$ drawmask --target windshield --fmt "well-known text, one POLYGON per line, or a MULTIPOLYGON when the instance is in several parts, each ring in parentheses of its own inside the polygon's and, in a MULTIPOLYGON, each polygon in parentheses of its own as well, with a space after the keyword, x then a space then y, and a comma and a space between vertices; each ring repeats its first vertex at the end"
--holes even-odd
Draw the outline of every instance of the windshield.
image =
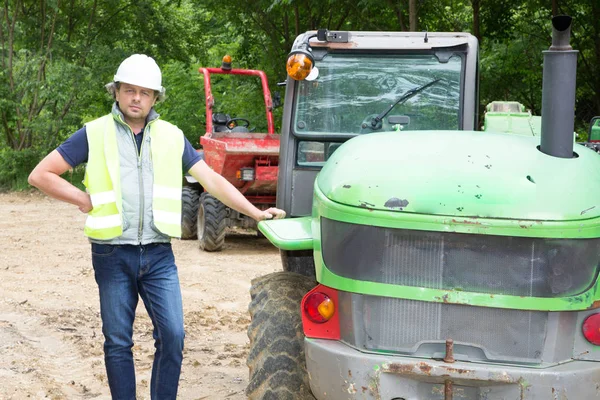
POLYGON ((440 62, 435 55, 367 55, 329 54, 315 63, 319 73, 315 80, 299 82, 295 106, 294 131, 298 134, 330 135, 334 136, 392 130, 418 130, 441 129, 455 130, 460 128, 460 97, 462 58, 458 55, 453 55, 445 62, 440 62), (398 102, 407 92, 426 86, 405 100, 398 102), (385 114, 380 123, 372 124, 373 118, 385 114))

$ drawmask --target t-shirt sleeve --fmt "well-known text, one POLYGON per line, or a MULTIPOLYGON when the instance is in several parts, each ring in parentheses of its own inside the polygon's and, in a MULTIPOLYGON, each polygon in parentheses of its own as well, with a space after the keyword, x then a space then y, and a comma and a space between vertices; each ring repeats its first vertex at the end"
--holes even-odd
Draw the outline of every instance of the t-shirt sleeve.
POLYGON ((83 163, 87 162, 89 147, 87 139, 86 127, 85 126, 77 131, 57 148, 57 150, 68 164, 73 168, 83 163))
POLYGON ((184 173, 186 173, 199 161, 203 159, 197 151, 196 151, 187 138, 184 138, 185 142, 183 154, 182 158, 183 168, 184 173))

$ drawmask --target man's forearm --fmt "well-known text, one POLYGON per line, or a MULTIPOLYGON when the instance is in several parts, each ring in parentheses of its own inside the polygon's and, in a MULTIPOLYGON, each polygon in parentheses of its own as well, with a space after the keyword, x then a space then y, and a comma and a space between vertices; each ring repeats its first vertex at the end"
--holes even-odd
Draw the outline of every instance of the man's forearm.
POLYGON ((265 210, 261 210, 256 207, 234 186, 222 176, 210 169, 204 161, 198 161, 188 172, 202 185, 205 190, 213 195, 227 206, 258 221, 274 218, 284 218, 286 214, 285 211, 272 207, 265 210))
POLYGON ((90 196, 67 181, 60 176, 70 168, 69 164, 65 162, 61 155, 55 149, 39 163, 34 169, 29 176, 28 181, 31 185, 36 187, 51 197, 76 205, 81 211, 86 213, 90 211, 92 207, 90 196))
POLYGON ((29 183, 48 195, 56 199, 70 203, 79 207, 86 205, 89 200, 89 195, 76 187, 61 177, 51 172, 41 172, 36 174, 32 173, 29 177, 29 183))
POLYGON ((260 219, 260 211, 251 203, 247 199, 240 191, 228 182, 225 178, 220 175, 214 178, 216 181, 223 180, 212 187, 205 188, 207 191, 216 197, 227 206, 256 220, 260 219))

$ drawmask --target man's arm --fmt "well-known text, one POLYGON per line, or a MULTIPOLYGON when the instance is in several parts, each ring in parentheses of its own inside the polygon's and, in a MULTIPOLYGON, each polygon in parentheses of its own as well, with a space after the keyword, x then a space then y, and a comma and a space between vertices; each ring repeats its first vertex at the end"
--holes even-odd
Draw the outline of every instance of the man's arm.
POLYGON ((189 172, 203 187, 206 191, 210 193, 227 206, 237 211, 249 216, 257 221, 274 218, 276 219, 285 217, 285 211, 275 208, 270 208, 264 211, 259 209, 249 202, 242 193, 223 177, 219 174, 214 172, 202 159, 192 166, 189 172))
POLYGON ((58 151, 54 150, 43 159, 33 170, 29 175, 28 182, 50 196, 59 200, 67 202, 78 206, 81 211, 85 213, 91 211, 92 207, 90 196, 73 185, 60 176, 71 168, 58 151))

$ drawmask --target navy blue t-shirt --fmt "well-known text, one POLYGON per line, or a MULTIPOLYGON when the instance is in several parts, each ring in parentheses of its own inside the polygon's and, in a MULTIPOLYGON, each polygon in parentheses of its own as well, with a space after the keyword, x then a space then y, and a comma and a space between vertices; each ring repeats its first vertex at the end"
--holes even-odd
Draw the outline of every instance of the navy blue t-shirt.
MULTIPOLYGON (((77 131, 57 148, 57 150, 68 164, 73 168, 82 163, 87 162, 89 149, 88 145, 86 128, 85 126, 77 131)), ((201 157, 188 140, 184 136, 184 149, 182 157, 182 163, 183 171, 186 172, 193 167, 196 163, 202 159, 201 157)), ((139 153, 141 147, 143 136, 141 132, 134 136, 136 141, 139 153)))

